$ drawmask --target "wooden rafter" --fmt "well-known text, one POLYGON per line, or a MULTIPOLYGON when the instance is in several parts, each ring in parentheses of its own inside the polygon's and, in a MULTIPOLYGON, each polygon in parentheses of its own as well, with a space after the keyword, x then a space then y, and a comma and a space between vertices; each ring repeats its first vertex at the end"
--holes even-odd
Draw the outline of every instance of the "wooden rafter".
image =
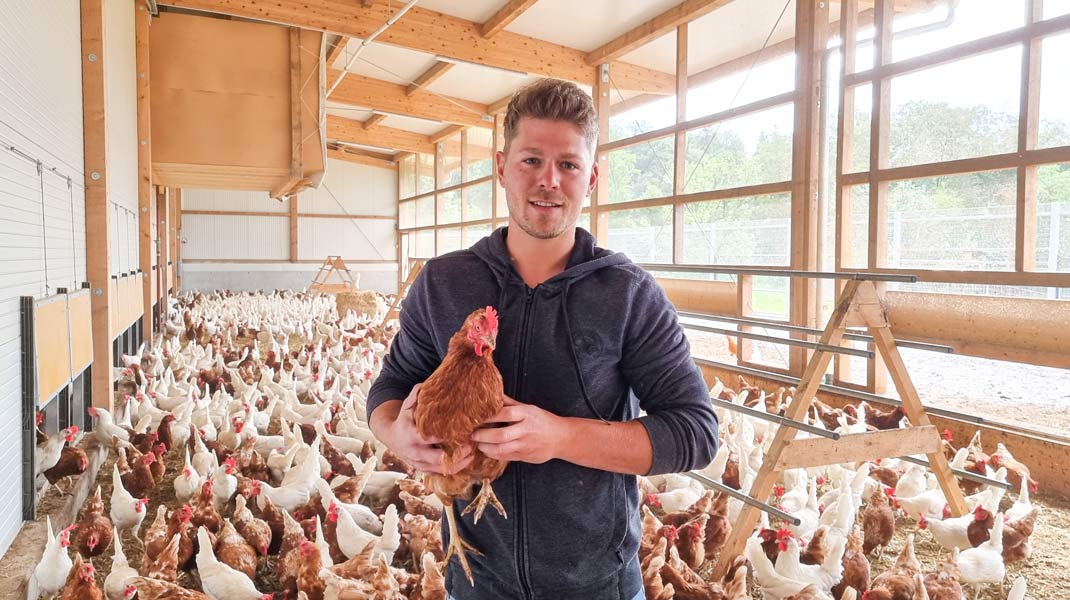
POLYGON ((329 48, 326 54, 325 63, 328 67, 332 66, 338 55, 342 53, 348 44, 350 36, 340 35, 335 45, 329 48))
POLYGON ((528 9, 535 4, 536 0, 509 0, 506 5, 500 9, 488 20, 481 27, 481 33, 484 38, 489 38, 493 37, 521 15, 528 9))
POLYGON ((328 148, 327 153, 328 158, 331 158, 364 165, 394 170, 398 167, 393 156, 388 154, 373 152, 355 148, 341 148, 328 148))
POLYGON ((440 78, 455 66, 452 62, 436 61, 436 63, 419 76, 410 84, 406 87, 406 95, 411 96, 440 78))
POLYGON ((362 128, 366 130, 370 129, 379 125, 386 119, 387 115, 379 113, 376 113, 363 122, 362 128))
POLYGON ((458 133, 464 130, 465 127, 458 125, 450 125, 435 133, 429 136, 430 141, 434 144, 437 144, 458 133))
MULTIPOLYGON (((493 124, 492 119, 484 120, 482 115, 489 115, 486 105, 459 99, 447 99, 438 95, 422 94, 412 96, 406 95, 406 86, 350 73, 341 82, 331 96, 331 100, 347 104, 430 120, 462 125, 491 128, 493 124)), ((331 68, 328 72, 328 81, 336 81, 342 72, 331 68)))
MULTIPOLYGON (((457 59, 541 76, 555 77, 588 85, 594 84, 595 74, 586 62, 586 54, 582 51, 503 30, 489 40, 483 37, 481 24, 415 6, 396 24, 383 32, 375 41, 457 59)), ((364 39, 393 16, 397 7, 384 2, 376 2, 369 8, 363 8, 351 0, 321 0, 313 4, 297 0, 162 0, 162 4, 184 8, 225 14, 318 30, 364 39)), ((612 64, 615 84, 623 89, 671 95, 675 84, 673 75, 633 64, 616 62, 612 64)))
MULTIPOLYGON (((510 94, 488 105, 488 112, 491 114, 497 114, 505 111, 513 96, 514 95, 510 94)), ((655 96, 659 98, 662 96, 655 96)))
POLYGON ((731 0, 685 0, 684 2, 667 10, 659 15, 623 34, 587 54, 585 58, 588 65, 598 65, 615 59, 672 31, 678 26, 700 17, 728 4, 731 0))
POLYGON ((327 115, 327 138, 358 144, 395 149, 409 152, 430 154, 434 152, 434 145, 426 135, 380 125, 370 131, 365 128, 362 122, 333 115, 327 115))

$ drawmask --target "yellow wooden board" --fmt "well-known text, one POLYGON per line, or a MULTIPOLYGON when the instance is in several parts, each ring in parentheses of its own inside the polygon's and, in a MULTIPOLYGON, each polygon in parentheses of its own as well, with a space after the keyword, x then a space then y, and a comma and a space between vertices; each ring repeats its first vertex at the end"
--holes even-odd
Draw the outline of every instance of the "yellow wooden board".
POLYGON ((146 275, 143 273, 138 273, 134 278, 134 283, 132 292, 133 298, 134 313, 131 324, 141 318, 145 311, 145 305, 144 288, 146 275))
POLYGON ((34 339, 36 358, 36 379, 38 403, 43 404, 64 386, 70 380, 70 361, 67 319, 67 303, 65 295, 58 295, 34 304, 34 339))
POLYGON ((91 297, 89 290, 83 290, 71 295, 69 299, 70 309, 70 329, 73 373, 77 375, 92 363, 93 358, 91 297))
POLYGON ((727 282, 692 280, 665 278, 656 278, 670 300, 678 310, 685 311, 732 315, 736 314, 737 294, 735 282, 727 282))

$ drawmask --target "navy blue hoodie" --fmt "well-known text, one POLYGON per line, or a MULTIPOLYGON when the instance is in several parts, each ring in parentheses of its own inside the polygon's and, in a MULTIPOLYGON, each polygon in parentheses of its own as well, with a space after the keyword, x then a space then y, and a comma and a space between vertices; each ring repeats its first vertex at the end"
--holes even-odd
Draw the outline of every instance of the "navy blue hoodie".
MULTIPOLYGON (((502 373, 506 395, 563 416, 620 421, 638 419, 646 428, 653 447, 652 475, 705 467, 716 453, 717 423, 702 376, 690 357, 690 348, 672 306, 652 276, 622 254, 596 247, 594 237, 579 227, 565 271, 530 289, 512 266, 505 243, 508 228, 500 228, 468 249, 431 259, 409 289, 400 318, 401 326, 369 395, 368 414, 385 401, 405 398, 414 385, 425 380, 444 359, 450 338, 474 309, 492 304, 500 314, 494 361, 502 373)), ((512 462, 492 488, 508 514, 507 520, 489 509, 477 526, 469 514, 458 523, 461 536, 483 554, 469 557, 476 585, 471 588, 457 561, 451 560, 447 570, 447 588, 456 600, 487 598, 630 600, 643 588, 636 556, 641 532, 636 477, 583 467, 559 459, 540 464, 512 462)), ((458 515, 467 503, 457 500, 458 515)))

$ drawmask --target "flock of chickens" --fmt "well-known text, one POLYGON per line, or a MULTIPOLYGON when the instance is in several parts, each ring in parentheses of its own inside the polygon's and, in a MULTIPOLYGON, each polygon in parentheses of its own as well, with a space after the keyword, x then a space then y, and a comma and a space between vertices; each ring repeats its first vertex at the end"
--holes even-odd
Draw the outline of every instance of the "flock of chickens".
MULTIPOLYGON (((270 294, 188 294, 173 303, 162 336, 132 356, 123 356, 116 413, 90 408, 95 427, 89 435, 74 428, 38 438, 38 481, 57 484, 86 470, 86 454, 76 445, 83 436, 111 450, 110 495, 97 488, 74 525, 55 533, 48 522, 49 542, 34 573, 40 595, 64 599, 255 600, 270 598, 398 600, 445 599, 441 521, 443 505, 412 469, 374 440, 365 419, 365 400, 395 331, 393 323, 381 327, 375 315, 337 315, 332 298, 281 292, 270 294), (96 574, 92 558, 111 556, 110 569, 96 574)), ((986 455, 978 436, 958 450, 945 438, 945 449, 954 466, 1014 483, 1021 491, 1015 503, 1003 502, 1004 489, 962 481, 972 513, 953 519, 932 473, 898 459, 788 471, 769 501, 799 519, 800 525, 773 527, 766 518, 721 582, 706 576, 743 504, 680 474, 640 479, 643 536, 639 553, 648 600, 837 599, 873 600, 964 599, 963 586, 1004 585, 1007 564, 1027 560, 1038 509, 1029 502, 1037 483, 1003 445, 986 455), (898 519, 917 523, 891 569, 871 575, 869 556, 890 544, 898 519), (929 535, 948 552, 935 571, 926 573, 914 554, 914 540, 929 535)), ((735 489, 749 490, 777 425, 719 408, 722 442, 718 456, 700 473, 735 489)), ((850 432, 901 427, 905 415, 862 404, 839 410, 816 401, 809 420, 818 426, 850 432)), ((737 391, 717 382, 710 395, 773 413, 779 412, 794 390, 767 394, 741 380, 737 391)), ((1025 580, 1018 578, 1007 598, 1024 599, 1025 580)))

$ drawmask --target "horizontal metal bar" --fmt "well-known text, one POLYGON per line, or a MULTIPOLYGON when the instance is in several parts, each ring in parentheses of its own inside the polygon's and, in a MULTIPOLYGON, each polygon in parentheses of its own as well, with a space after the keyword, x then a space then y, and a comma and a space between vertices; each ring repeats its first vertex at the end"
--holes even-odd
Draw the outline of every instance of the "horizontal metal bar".
POLYGON ((755 499, 741 492, 694 471, 682 473, 706 486, 724 493, 750 506, 757 508, 770 515, 781 519, 795 526, 801 525, 801 520, 789 514, 770 505, 755 499))
MULTIPOLYGON (((724 369, 742 374, 765 378, 795 386, 801 381, 794 377, 747 367, 698 358, 692 358, 696 363, 724 369)), ((899 400, 826 384, 820 384, 819 390, 861 400, 892 406, 902 406, 902 402, 899 400)), ((975 424, 982 424, 986 422, 984 418, 955 411, 928 406, 922 406, 928 414, 942 416, 975 424)))
POLYGON ((873 359, 875 355, 874 351, 870 351, 824 344, 791 338, 783 338, 744 331, 705 326, 686 323, 680 323, 684 328, 694 330, 740 337, 773 343, 778 343, 791 346, 803 347, 821 351, 873 359))
POLYGON ((840 433, 832 431, 776 415, 738 404, 711 397, 711 402, 715 405, 756 418, 782 425, 792 427, 822 437, 835 440, 840 440, 840 433))
MULTIPOLYGON (((1004 482, 961 469, 951 468, 952 473, 961 478, 968 479, 980 483, 1000 487, 1010 491, 1014 491, 1013 485, 1008 482, 1004 482)), ((910 456, 900 456, 901 460, 928 468, 932 468, 927 460, 917 458, 910 456)))
POLYGON ((850 280, 863 280, 892 282, 915 283, 918 279, 916 275, 906 274, 893 274, 866 272, 828 272, 780 269, 746 268, 724 267, 705 265, 678 265, 643 263, 636 263, 642 268, 649 271, 692 273, 734 274, 779 277, 801 277, 823 279, 850 280))
MULTIPOLYGON (((823 334, 823 330, 762 320, 683 311, 677 311, 679 316, 684 317, 711 320, 750 326, 770 328, 811 335, 819 336, 823 334)), ((896 340, 897 346, 924 350, 941 353, 953 354, 955 349, 950 346, 900 340, 896 340)), ((843 338, 855 341, 872 342, 873 338, 868 335, 848 331, 843 334, 843 338)))

